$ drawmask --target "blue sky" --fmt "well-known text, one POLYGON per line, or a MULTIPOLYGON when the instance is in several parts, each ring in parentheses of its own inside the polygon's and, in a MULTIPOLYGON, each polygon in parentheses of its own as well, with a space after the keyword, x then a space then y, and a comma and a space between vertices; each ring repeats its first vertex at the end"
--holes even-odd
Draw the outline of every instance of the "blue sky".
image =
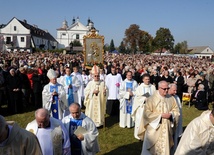
POLYGON ((37 1, 29 0, 1 0, 0 17, 0 24, 7 24, 14 16, 20 20, 26 19, 29 24, 35 24, 42 29, 47 29, 55 38, 57 33, 56 29, 60 27, 65 18, 70 26, 73 18, 78 16, 81 22, 86 26, 88 17, 94 22, 95 27, 99 30, 100 34, 105 36, 105 43, 110 43, 111 39, 114 39, 115 46, 119 46, 124 36, 125 30, 132 24, 136 24, 140 26, 140 29, 148 32, 155 38, 156 31, 161 27, 168 28, 174 37, 176 43, 186 40, 189 47, 196 46, 210 46, 214 51, 214 0, 139 0, 35 0, 37 1))

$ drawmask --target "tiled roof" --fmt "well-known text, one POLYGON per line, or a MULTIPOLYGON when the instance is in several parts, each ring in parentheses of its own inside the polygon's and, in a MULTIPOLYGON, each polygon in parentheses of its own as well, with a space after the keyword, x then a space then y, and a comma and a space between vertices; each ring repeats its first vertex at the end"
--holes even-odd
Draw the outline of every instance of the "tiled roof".
POLYGON ((188 49, 188 53, 191 54, 195 54, 200 53, 207 48, 209 47, 207 46, 199 46, 195 47, 189 47, 188 49))
POLYGON ((51 33, 44 31, 46 30, 39 29, 38 27, 31 25, 26 22, 19 20, 18 20, 23 26, 31 31, 31 35, 34 36, 43 38, 48 40, 55 41, 57 40, 50 34, 51 33))

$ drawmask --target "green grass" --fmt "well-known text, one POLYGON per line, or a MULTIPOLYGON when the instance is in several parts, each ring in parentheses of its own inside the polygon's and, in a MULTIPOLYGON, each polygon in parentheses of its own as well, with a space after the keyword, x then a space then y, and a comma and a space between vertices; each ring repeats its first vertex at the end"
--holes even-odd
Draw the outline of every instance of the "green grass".
MULTIPOLYGON (((97 154, 100 155, 135 155, 140 154, 142 147, 142 142, 135 139, 133 135, 134 131, 134 128, 129 129, 125 128, 120 128, 118 124, 118 118, 114 117, 106 117, 106 124, 104 128, 99 129, 99 141, 100 149, 101 151, 97 154)), ((6 120, 12 120, 17 122, 21 127, 25 128, 28 122, 31 122, 34 118, 34 111, 32 111, 26 113, 8 116, 5 116, 6 120)), ((199 111, 193 107, 193 106, 189 108, 188 105, 183 105, 183 127, 186 127, 189 122, 196 117, 200 115, 203 111, 199 111)))

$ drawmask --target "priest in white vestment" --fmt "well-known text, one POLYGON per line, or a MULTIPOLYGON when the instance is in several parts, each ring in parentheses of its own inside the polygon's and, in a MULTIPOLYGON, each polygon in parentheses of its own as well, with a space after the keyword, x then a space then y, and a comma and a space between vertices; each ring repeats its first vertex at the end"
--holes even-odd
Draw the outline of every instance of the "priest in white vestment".
POLYGON ((79 104, 77 103, 72 103, 69 108, 71 114, 65 117, 64 117, 62 121, 68 132, 70 137, 71 147, 71 154, 86 155, 94 155, 99 152, 98 137, 99 133, 93 121, 83 113, 81 113, 81 109, 79 104))
MULTIPOLYGON (((65 75, 61 77, 61 81, 60 82, 64 87, 66 94, 66 106, 69 107, 71 103, 76 102, 78 102, 78 96, 77 92, 81 84, 80 83, 80 82, 76 76, 72 75, 71 76, 71 71, 69 67, 68 66, 65 70, 65 75)), ((69 114, 69 110, 67 109, 65 112, 64 116, 68 115, 69 114)))
POLYGON ((181 138, 183 132, 182 119, 182 105, 179 97, 176 95, 177 91, 177 85, 175 84, 169 84, 169 88, 170 88, 168 92, 168 94, 173 96, 176 100, 177 105, 179 109, 180 114, 178 122, 178 125, 174 134, 174 140, 173 153, 174 153, 178 145, 179 138, 181 138))
POLYGON ((211 112, 211 110, 204 111, 201 115, 190 122, 187 126, 183 134, 176 150, 175 155, 213 155, 214 153, 214 108, 211 112))
POLYGON ((85 115, 92 119, 97 127, 104 125, 105 121, 106 106, 107 96, 106 98, 107 89, 105 85, 105 82, 100 80, 99 66, 94 65, 92 69, 93 80, 89 82, 84 91, 85 97, 84 103, 85 107, 85 115))
POLYGON ((56 74, 54 70, 53 69, 49 69, 47 75, 50 80, 50 82, 46 85, 44 87, 42 92, 43 106, 45 108, 50 112, 51 116, 57 119, 62 119, 63 117, 63 112, 68 108, 66 105, 66 94, 64 88, 61 84, 57 83, 56 76, 56 74))
POLYGON ((12 121, 8 121, 6 122, 4 117, 0 115, 0 155, 42 155, 42 151, 38 140, 36 136, 33 134, 29 132, 24 129, 19 127, 18 124, 12 121))
POLYGON ((68 133, 61 121, 52 117, 49 116, 49 113, 47 109, 41 108, 42 109, 38 109, 35 113, 35 120, 29 123, 28 124, 26 128, 26 130, 27 130, 35 134, 37 137, 39 141, 42 151, 43 155, 54 155, 58 154, 63 155, 69 155, 71 154, 70 149, 70 141, 68 133))
POLYGON ((81 107, 82 105, 82 100, 84 97, 84 85, 83 81, 82 76, 78 71, 78 67, 76 66, 74 67, 73 68, 73 73, 70 75, 76 76, 79 81, 79 83, 80 83, 77 91, 78 101, 77 103, 79 103, 81 107))
POLYGON ((120 115, 119 114, 119 91, 120 83, 122 82, 122 78, 120 74, 116 73, 116 68, 113 66, 111 66, 111 73, 107 75, 105 80, 107 89, 108 89, 108 93, 109 91, 107 98, 107 108, 106 113, 111 116, 115 115, 116 116, 120 115))
POLYGON ((168 94, 168 88, 169 90, 168 83, 165 81, 160 81, 158 84, 158 89, 153 95, 148 98, 144 107, 143 117, 142 122, 143 126, 140 126, 142 133, 138 133, 140 137, 144 137, 143 142, 143 146, 142 150, 141 155, 151 155, 155 154, 162 155, 168 155, 172 154, 172 148, 174 144, 173 139, 173 135, 176 127, 177 127, 179 115, 180 115, 178 106, 177 105, 175 98, 168 94))
POLYGON ((125 127, 130 128, 134 126, 134 122, 131 116, 132 109, 133 103, 135 92, 136 89, 138 85, 136 81, 132 79, 132 72, 130 71, 129 70, 126 74, 126 79, 121 83, 119 91, 120 101, 120 110, 119 125, 120 127, 125 128, 125 127))
POLYGON ((139 132, 143 132, 138 130, 141 128, 138 128, 144 124, 141 124, 143 115, 144 107, 146 100, 149 96, 153 95, 156 90, 156 87, 154 85, 150 84, 150 75, 148 74, 144 74, 142 78, 143 83, 142 83, 136 88, 134 101, 133 103, 132 114, 131 114, 135 123, 134 133, 134 137, 139 140, 141 139, 142 140, 138 135, 139 132))

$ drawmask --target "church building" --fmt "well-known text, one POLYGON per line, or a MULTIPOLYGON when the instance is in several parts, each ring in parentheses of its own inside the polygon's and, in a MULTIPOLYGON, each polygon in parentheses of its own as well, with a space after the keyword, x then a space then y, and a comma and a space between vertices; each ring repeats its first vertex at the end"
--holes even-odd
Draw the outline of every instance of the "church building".
MULTIPOLYGON (((67 48, 71 47, 73 42, 75 41, 79 41, 83 47, 83 37, 89 33, 91 29, 95 29, 94 24, 89 18, 86 26, 80 22, 79 17, 75 18, 77 19, 73 18, 71 25, 69 26, 67 21, 66 20, 62 23, 62 27, 57 29, 57 38, 56 38, 59 44, 59 47, 57 48, 67 48)), ((97 29, 96 32, 98 33, 97 29)))

